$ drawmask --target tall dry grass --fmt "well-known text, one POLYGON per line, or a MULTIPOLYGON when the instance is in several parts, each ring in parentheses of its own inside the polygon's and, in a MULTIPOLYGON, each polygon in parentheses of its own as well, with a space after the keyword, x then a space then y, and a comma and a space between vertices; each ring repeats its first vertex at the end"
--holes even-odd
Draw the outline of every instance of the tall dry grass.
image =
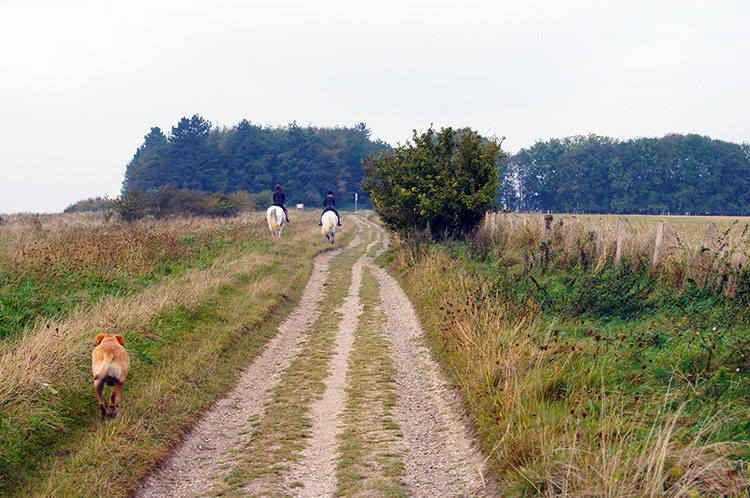
POLYGON ((539 253, 539 264, 544 264, 543 258, 556 259, 543 251, 553 248, 568 257, 559 261, 563 265, 578 264, 585 270, 600 271, 626 258, 638 266, 645 265, 652 269, 662 283, 682 287, 689 281, 719 289, 729 296, 734 296, 737 290, 737 278, 750 262, 750 217, 712 217, 609 215, 549 215, 510 213, 490 213, 486 218, 478 236, 493 239, 492 243, 502 245, 499 249, 512 255, 512 247, 520 240, 522 247, 543 248, 539 253), (659 223, 664 223, 664 236, 657 246, 659 223), (545 229, 545 216, 551 218, 550 229, 545 229))
POLYGON ((192 219, 111 224, 78 214, 61 215, 36 227, 23 221, 24 217, 4 223, 0 231, 0 304, 5 303, 6 309, 0 319, 0 339, 20 333, 24 326, 32 326, 35 318, 49 320, 71 311, 74 306, 91 304, 102 296, 134 292, 165 276, 192 266, 208 265, 221 252, 239 249, 263 235, 262 220, 256 215, 251 218, 226 220, 192 219))
MULTIPOLYGON (((280 241, 271 240, 261 212, 229 220, 192 219, 143 222, 132 225, 111 226, 99 221, 77 223, 66 216, 62 222, 42 221, 42 229, 22 223, 3 225, 0 235, 3 253, 26 272, 43 272, 47 260, 72 262, 90 268, 107 268, 125 273, 149 272, 157 263, 154 251, 178 263, 196 256, 182 246, 211 254, 177 272, 152 281, 146 288, 126 294, 109 295, 87 305, 74 307, 66 314, 38 320, 12 339, 0 343, 0 451, 3 460, 0 470, 0 495, 12 495, 22 490, 32 496, 126 496, 138 480, 161 459, 206 406, 231 384, 231 377, 214 377, 220 372, 238 368, 259 349, 286 308, 296 300, 310 271, 312 255, 329 247, 317 228, 317 213, 299 213, 280 241), (124 396, 122 417, 111 424, 103 423, 96 412, 90 374, 90 356, 95 335, 104 331, 123 334, 132 364, 124 396), (103 451, 113 457, 99 467, 95 455, 103 451), (118 464, 128 468, 127 475, 118 477, 118 464)), ((344 243, 353 235, 354 226, 345 226, 339 244, 344 243)))
MULTIPOLYGON (((703 363, 695 375, 682 369, 682 360, 698 353, 673 347, 695 348, 699 341, 673 339, 663 334, 684 333, 686 322, 663 324, 659 315, 644 321, 624 322, 575 318, 545 296, 554 292, 556 275, 573 270, 578 278, 613 268, 618 227, 594 220, 559 224, 545 234, 541 221, 512 224, 497 225, 464 244, 448 243, 441 247, 411 243, 400 250, 394 263, 425 324, 434 350, 461 390, 503 496, 744 496, 748 491, 748 465, 739 455, 748 455, 748 438, 740 432, 746 421, 748 391, 741 372, 730 382, 739 395, 702 399, 724 371, 703 363), (659 328, 666 345, 655 345, 651 327, 659 328)), ((658 268, 650 268, 656 224, 644 223, 634 228, 631 222, 622 258, 639 267, 661 287, 674 289, 713 270, 712 283, 719 277, 719 270, 736 271, 715 261, 700 261, 701 249, 691 249, 693 241, 703 237, 699 233, 670 252, 658 268)), ((733 246, 740 254, 746 248, 733 246)), ((721 292, 731 295, 727 286, 721 292)))
POLYGON ((212 243, 219 237, 226 237, 226 241, 237 241, 259 236, 262 232, 258 218, 230 219, 186 218, 182 219, 141 221, 133 223, 104 223, 100 220, 78 214, 58 216, 45 223, 36 218, 29 218, 38 222, 38 226, 26 222, 24 217, 10 219, 0 230, 0 254, 6 272, 34 272, 42 276, 55 272, 69 271, 80 273, 111 271, 128 274, 150 272, 160 263, 180 260, 189 257, 193 251, 212 243), (200 245, 185 244, 187 239, 195 239, 200 245))

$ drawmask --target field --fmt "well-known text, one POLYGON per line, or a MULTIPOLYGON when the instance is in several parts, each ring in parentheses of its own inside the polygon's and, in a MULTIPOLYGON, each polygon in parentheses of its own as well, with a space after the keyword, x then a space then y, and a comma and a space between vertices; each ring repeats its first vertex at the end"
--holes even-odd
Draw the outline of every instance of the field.
MULTIPOLYGON (((421 317, 433 355, 461 394, 471 427, 487 459, 488 496, 651 496, 686 497, 747 496, 750 471, 750 326, 749 219, 669 217, 540 216, 505 213, 488 217, 481 231, 465 240, 434 243, 418 235, 386 252, 378 261, 399 278, 421 317)), ((329 248, 316 225, 318 213, 295 213, 280 242, 270 238, 261 212, 227 220, 195 218, 119 224, 92 215, 10 216, 0 226, 0 496, 132 496, 141 480, 168 456, 210 406, 233 388, 237 371, 247 366, 276 334, 279 324, 300 300, 316 254, 329 248), (123 334, 132 362, 120 417, 111 422, 101 418, 91 381, 90 356, 94 337, 103 331, 123 334)), ((405 398, 423 403, 434 389, 402 397, 401 370, 415 359, 394 356, 395 343, 422 344, 403 338, 415 325, 393 326, 394 291, 372 258, 384 239, 381 228, 363 218, 343 225, 334 248, 347 247, 330 260, 330 271, 318 271, 320 300, 308 302, 311 313, 295 331, 308 338, 285 371, 249 428, 237 429, 251 437, 232 461, 227 478, 214 476, 225 496, 241 495, 258 475, 271 496, 293 496, 311 482, 284 474, 316 434, 308 412, 324 390, 340 322, 350 329, 352 349, 340 423, 346 430, 339 436, 338 495, 363 497, 368 492, 407 496, 415 457, 394 450, 413 428, 396 422, 405 398), (343 320, 347 307, 362 310, 359 320, 343 320)), ((426 458, 419 467, 435 489, 437 463, 426 458)), ((416 453, 435 455, 429 446, 416 453)), ((321 422, 336 425, 335 415, 321 422)))
POLYGON ((747 269, 749 219, 633 217, 623 224, 618 217, 554 215, 547 228, 541 215, 502 214, 488 217, 483 230, 465 242, 424 243, 417 236, 391 257, 411 298, 417 303, 435 352, 461 390, 503 496, 747 496, 748 490, 750 421, 746 418, 750 404, 750 274, 747 269), (660 259, 654 264, 658 223, 665 220, 669 229, 660 259), (705 241, 707 221, 717 225, 715 240, 705 241), (621 231, 622 258, 616 261, 617 239, 621 231))
MULTIPOLYGON (((318 213, 295 213, 280 242, 270 239, 263 212, 232 219, 182 219, 129 224, 109 223, 95 216, 63 215, 34 217, 23 215, 6 216, 0 230, 0 481, 0 495, 67 496, 65 489, 89 490, 92 497, 114 488, 123 496, 178 442, 200 414, 232 385, 235 371, 253 357, 297 299, 310 273, 313 255, 329 247, 316 225, 318 213), (90 356, 96 334, 103 332, 123 334, 133 363, 126 387, 122 416, 110 424, 101 418, 91 383, 90 356)), ((353 223, 343 229, 336 247, 348 241, 354 233, 353 223)))

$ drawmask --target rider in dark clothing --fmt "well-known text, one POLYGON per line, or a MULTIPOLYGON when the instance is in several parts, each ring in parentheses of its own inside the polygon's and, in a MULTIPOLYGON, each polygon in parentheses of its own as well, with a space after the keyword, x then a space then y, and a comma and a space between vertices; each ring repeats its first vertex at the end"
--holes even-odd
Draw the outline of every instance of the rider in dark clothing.
POLYGON ((326 197, 323 202, 324 209, 321 215, 321 221, 318 226, 322 226, 322 215, 327 211, 332 211, 337 215, 338 226, 343 226, 340 222, 340 216, 335 206, 335 200, 333 196, 333 192, 329 190, 326 197))
POLYGON ((280 184, 275 185, 275 190, 273 194, 273 205, 281 207, 285 214, 286 222, 290 222, 288 215, 288 212, 284 204, 285 202, 285 195, 280 184))

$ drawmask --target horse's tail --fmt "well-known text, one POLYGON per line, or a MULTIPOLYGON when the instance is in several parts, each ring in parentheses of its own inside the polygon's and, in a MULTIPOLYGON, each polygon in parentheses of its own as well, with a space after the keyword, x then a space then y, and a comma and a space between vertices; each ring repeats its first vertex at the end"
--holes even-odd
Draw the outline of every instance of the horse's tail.
MULTIPOLYGON (((277 230, 281 225, 282 219, 278 216, 278 212, 282 209, 275 206, 271 206, 267 211, 267 219, 270 229, 277 230)), ((283 216, 283 210, 282 213, 283 216)))

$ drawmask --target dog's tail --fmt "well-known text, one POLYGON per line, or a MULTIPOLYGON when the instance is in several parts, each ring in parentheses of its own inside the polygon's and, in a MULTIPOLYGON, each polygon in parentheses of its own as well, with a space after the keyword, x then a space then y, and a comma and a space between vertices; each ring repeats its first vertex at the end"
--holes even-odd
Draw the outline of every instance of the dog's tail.
POLYGON ((96 382, 100 379, 106 380, 108 378, 112 378, 120 380, 122 376, 122 372, 119 366, 116 362, 113 362, 114 356, 111 352, 105 352, 98 369, 93 375, 94 382, 96 382))

